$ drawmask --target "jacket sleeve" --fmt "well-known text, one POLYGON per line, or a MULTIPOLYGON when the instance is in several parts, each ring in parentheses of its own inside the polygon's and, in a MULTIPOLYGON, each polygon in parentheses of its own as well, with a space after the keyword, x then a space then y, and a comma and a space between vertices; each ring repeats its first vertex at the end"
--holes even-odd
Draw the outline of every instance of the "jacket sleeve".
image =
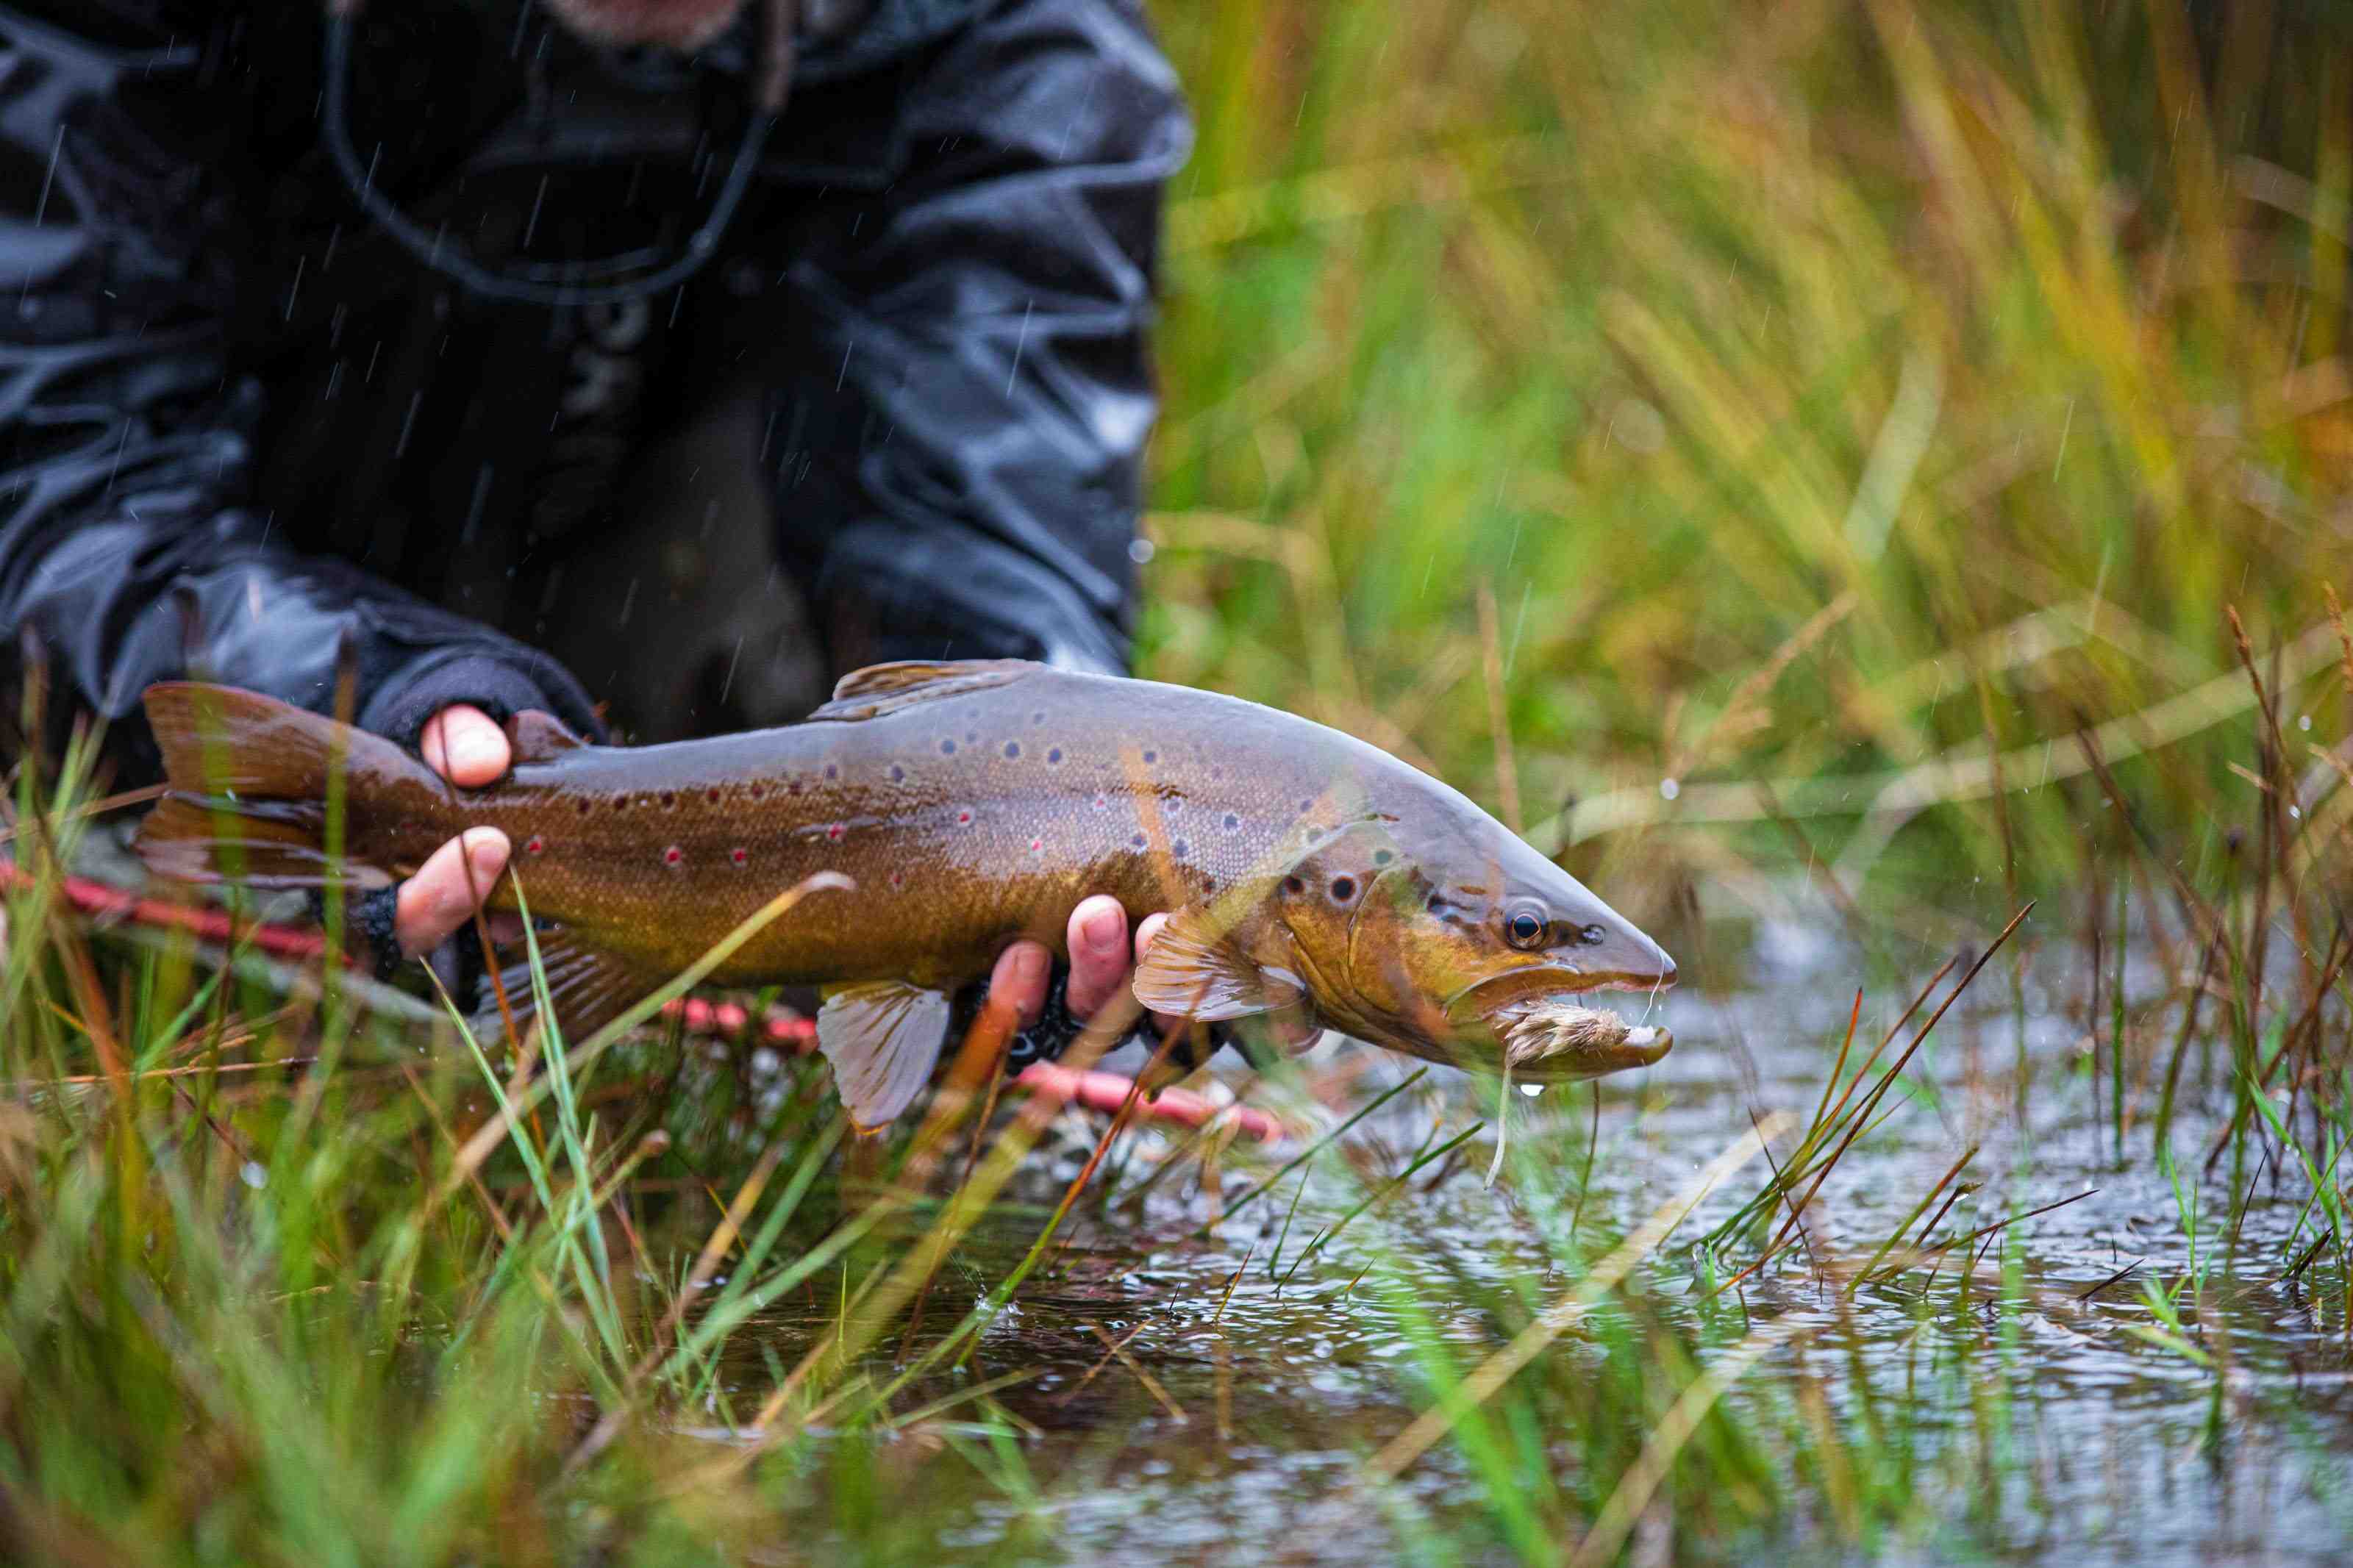
POLYGON ((132 715, 147 684, 185 674, 239 685, 323 711, 331 709, 341 660, 356 673, 359 722, 407 742, 438 706, 470 700, 495 712, 541 706, 593 732, 596 719, 576 683, 550 658, 332 560, 307 558, 273 542, 272 520, 253 503, 251 441, 262 395, 231 360, 227 325, 237 307, 235 114, 198 81, 206 46, 159 37, 149 46, 78 34, 68 22, 11 18, 0 34, 0 270, 13 297, 0 306, 0 662, 41 658, 60 696, 112 719, 132 715))
POLYGON ((784 550, 810 587, 839 666, 895 658, 1029 657, 1076 668, 1124 672, 1127 662, 1142 454, 1157 405, 1147 352, 1162 188, 1189 149, 1191 129, 1171 69, 1148 36, 1138 8, 1121 0, 1017 0, 992 6, 924 60, 900 89, 906 161, 889 190, 804 244, 790 267, 794 300, 811 325, 775 411, 784 550))

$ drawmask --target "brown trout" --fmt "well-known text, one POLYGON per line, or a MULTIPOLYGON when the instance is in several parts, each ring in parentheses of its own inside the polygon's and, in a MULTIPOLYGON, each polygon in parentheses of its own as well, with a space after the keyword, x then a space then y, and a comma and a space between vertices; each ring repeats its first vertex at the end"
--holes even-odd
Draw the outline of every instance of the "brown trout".
POLYGON ((1196 689, 1008 661, 883 665, 849 674, 807 721, 779 729, 640 748, 591 745, 541 713, 512 721, 513 771, 491 788, 459 792, 394 742, 248 691, 188 683, 157 685, 144 698, 171 789, 142 825, 137 846, 151 869, 176 879, 280 888, 322 885, 330 770, 342 769, 345 887, 383 887, 403 879, 462 826, 488 824, 509 835, 513 857, 488 907, 514 910, 517 879, 536 924, 552 1002, 571 1038, 617 1015, 709 951, 779 892, 822 870, 844 874, 855 887, 815 894, 762 929, 709 977, 718 984, 812 984, 826 988, 818 1035, 854 1121, 869 1129, 895 1119, 931 1079, 959 989, 985 975, 1008 943, 1028 935, 1060 952, 1068 914, 1089 893, 1115 895, 1132 917, 1174 911, 1133 979, 1144 1007, 1209 1022, 1266 1014, 1291 1024, 1320 1024, 1419 1057, 1543 1082, 1589 1078, 1660 1059, 1672 1038, 1571 1000, 1599 986, 1651 990, 1674 984, 1675 965, 1656 943, 1459 793, 1368 744, 1288 713, 1196 689))

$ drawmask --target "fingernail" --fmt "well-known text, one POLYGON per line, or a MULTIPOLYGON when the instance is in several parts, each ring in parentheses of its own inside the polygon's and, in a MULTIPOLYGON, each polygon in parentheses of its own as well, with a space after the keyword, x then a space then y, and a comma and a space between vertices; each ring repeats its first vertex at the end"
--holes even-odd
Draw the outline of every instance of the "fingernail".
POLYGON ((1098 952, 1107 952, 1116 949, 1122 942, 1124 921, 1119 911, 1110 909, 1103 909, 1092 912, 1082 921, 1082 935, 1087 946, 1098 952))
POLYGON ((466 852, 470 865, 478 876, 493 876, 501 868, 505 857, 504 846, 488 831, 474 830, 466 835, 466 852))
POLYGON ((1042 982, 1047 973, 1048 956, 1042 950, 1026 949, 1017 954, 1015 967, 1018 981, 1025 986, 1033 982, 1042 982))
POLYGON ((1160 914, 1155 914, 1146 918, 1139 929, 1137 940, 1137 951, 1140 955, 1152 945, 1166 923, 1166 916, 1160 914))
POLYGON ((448 750, 448 762, 452 772, 475 772, 493 767, 497 761, 496 750, 490 737, 470 728, 461 732, 448 750))

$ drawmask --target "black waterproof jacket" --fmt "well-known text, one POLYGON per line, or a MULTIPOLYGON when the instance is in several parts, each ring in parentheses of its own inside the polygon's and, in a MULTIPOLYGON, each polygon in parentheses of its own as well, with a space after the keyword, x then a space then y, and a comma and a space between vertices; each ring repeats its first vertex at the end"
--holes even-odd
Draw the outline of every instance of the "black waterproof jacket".
MULTIPOLYGON (((289 0, 16 0, 0 12, 0 660, 37 641, 57 694, 111 717, 132 716, 146 684, 193 671, 325 710, 347 659, 362 724, 406 741, 444 703, 543 707, 594 730, 582 687, 535 643, 573 602, 566 564, 614 523, 616 487, 632 455, 725 383, 754 389, 781 562, 808 592, 838 668, 880 658, 1017 655, 1108 669, 1124 666, 1140 450, 1155 409, 1145 352, 1160 192, 1190 137, 1173 76, 1126 0, 889 0, 806 8, 852 15, 832 36, 802 36, 790 96, 706 265, 659 293, 555 304, 489 297, 431 263, 453 260, 560 290, 597 283, 596 258, 632 253, 652 270, 721 205, 757 116, 746 81, 759 42, 750 21, 694 57, 591 47, 524 0, 376 0, 350 33, 348 77, 326 69, 322 8, 289 0), (422 260, 364 206, 354 184, 428 237, 422 260), (345 135, 364 170, 338 171, 330 135, 345 135)), ((623 609, 609 632, 618 658, 637 636, 623 609)))

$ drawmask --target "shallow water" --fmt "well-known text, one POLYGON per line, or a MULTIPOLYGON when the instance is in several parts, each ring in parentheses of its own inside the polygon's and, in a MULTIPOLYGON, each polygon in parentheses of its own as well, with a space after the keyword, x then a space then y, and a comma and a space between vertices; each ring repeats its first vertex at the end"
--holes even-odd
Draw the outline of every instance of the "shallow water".
MULTIPOLYGON (((2149 1142, 2154 1085, 2140 1085, 2119 1165, 2105 1072, 2095 1082, 2081 1056, 2084 997, 2063 979, 2074 953, 2058 935, 2009 969, 1998 958, 1916 1059, 1915 1100, 1841 1162, 1807 1216, 1824 1250, 1866 1257, 1971 1142, 1983 1189, 1954 1209, 1939 1237, 2085 1191, 2091 1196, 2018 1225, 1969 1270, 1959 1255, 1842 1297, 1795 1251, 1734 1294, 1711 1301, 1688 1244, 1758 1187, 1763 1163, 1741 1169, 1633 1277, 1650 1305, 1713 1363, 1762 1324, 1803 1336, 1764 1353, 1723 1401, 1779 1468, 1800 1368, 1857 1452, 1903 1451, 1910 1500, 1854 1544, 1831 1526, 1837 1489, 1789 1470, 1775 1520, 1733 1536, 1681 1534, 1669 1498, 1644 1513, 1628 1546, 1631 1562, 1783 1560, 2343 1563, 2353 1537, 2353 1357, 2345 1333, 2342 1261, 2324 1258, 2298 1285, 2280 1282, 2290 1232, 2309 1189, 2295 1171, 2254 1170, 2230 1249, 2231 1155, 2196 1179, 2218 1123, 2200 1094, 2177 1113, 2171 1139, 2200 1209, 2196 1259, 2209 1269, 2190 1331, 2229 1371, 2224 1375, 2127 1330, 2154 1323, 2141 1281, 2172 1282, 2192 1264, 2193 1242, 2149 1142)), ((1472 1562, 1517 1560, 1491 1521, 1485 1482, 1451 1440, 1423 1454, 1388 1497, 1363 1481, 1366 1459, 1431 1403, 1398 1291, 1421 1306, 1466 1366, 1517 1329, 1475 1303, 1486 1288, 1541 1306, 1574 1286, 1583 1265, 1563 1261, 1567 1200, 1588 1262, 1634 1226, 1766 1111, 1812 1110, 1865 963, 1841 943, 1791 929, 1750 944, 1733 986, 1673 1000, 1677 1051, 1656 1068, 1605 1081, 1588 1181, 1590 1089, 1557 1090, 1514 1110, 1512 1173, 1492 1193, 1479 1184, 1493 1142, 1476 1139, 1434 1191, 1408 1193, 1291 1270, 1307 1241, 1365 1193, 1336 1156, 1320 1155, 1293 1213, 1296 1175, 1205 1239, 1187 1239, 1209 1211, 1189 1171, 1160 1183, 1139 1206, 1082 1207, 1071 1247, 987 1332, 963 1379, 1029 1374, 997 1399, 1031 1431, 1014 1446, 1026 1481, 1008 1488, 986 1439, 958 1419, 901 1436, 937 1561, 1384 1562, 1424 1555, 1435 1537, 1472 1562), (972 1463, 934 1462, 941 1443, 983 1457, 972 1463), (1111 1335, 1134 1365, 1106 1357, 1111 1335)), ((1440 1071, 1350 1134, 1377 1174, 1399 1170, 1438 1113, 1451 1130, 1493 1114, 1493 1089, 1440 1071)), ((1008 1218, 973 1245, 957 1311, 1026 1250, 1038 1221, 1008 1218)), ((1542 1352, 1578 1374, 1601 1375, 1628 1349, 1587 1321, 1542 1352)), ((1869 987, 1858 1055, 1936 965, 1869 987)), ((789 1361, 823 1319, 814 1309, 767 1324, 776 1352, 789 1361)), ((1049 1203, 1079 1165, 1035 1155, 1030 1194, 1049 1203)), ((1410 1068, 1375 1057, 1353 1090, 1355 1105, 1410 1068)), ((1261 1167, 1225 1173, 1229 1203, 1265 1173, 1261 1167)), ((931 1380, 903 1408, 955 1392, 954 1377, 931 1380)), ((2159 983, 2137 957, 2127 972, 2128 995, 2159 983)), ((1137 1182, 1148 1139, 1114 1184, 1137 1182)), ((1745 1241, 1725 1254, 1734 1268, 1757 1252, 1745 1241)))

